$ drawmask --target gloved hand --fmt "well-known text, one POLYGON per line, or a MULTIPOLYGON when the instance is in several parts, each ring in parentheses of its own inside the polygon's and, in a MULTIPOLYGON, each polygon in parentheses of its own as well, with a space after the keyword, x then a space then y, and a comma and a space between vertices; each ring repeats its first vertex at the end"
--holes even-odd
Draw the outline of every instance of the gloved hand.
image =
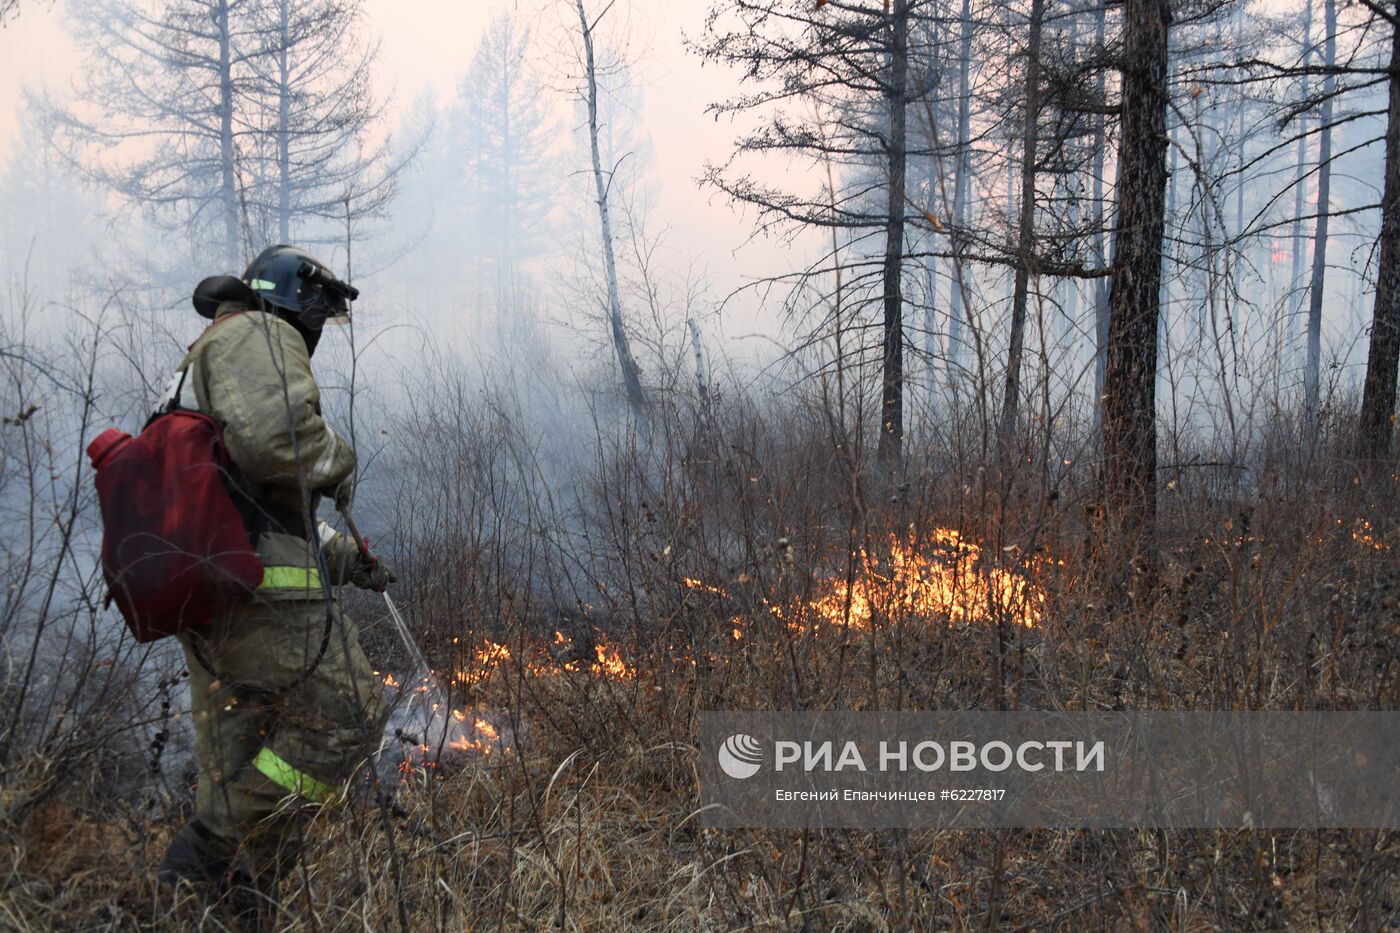
POLYGON ((360 553, 351 568, 350 581, 356 587, 377 592, 385 592, 389 584, 396 582, 397 578, 377 557, 366 553, 360 553))
POLYGON ((349 509, 354 495, 355 486, 353 475, 348 477, 335 487, 332 493, 335 509, 339 512, 343 513, 349 509))

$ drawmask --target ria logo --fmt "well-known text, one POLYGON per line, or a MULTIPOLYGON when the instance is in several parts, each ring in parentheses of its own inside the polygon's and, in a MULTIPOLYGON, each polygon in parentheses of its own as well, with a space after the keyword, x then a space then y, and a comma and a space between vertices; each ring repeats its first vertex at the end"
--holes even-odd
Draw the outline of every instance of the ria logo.
POLYGON ((763 757, 761 743, 751 735, 738 733, 730 736, 721 746, 718 753, 718 762, 722 771, 728 776, 735 779, 747 779, 756 774, 761 768, 763 757))

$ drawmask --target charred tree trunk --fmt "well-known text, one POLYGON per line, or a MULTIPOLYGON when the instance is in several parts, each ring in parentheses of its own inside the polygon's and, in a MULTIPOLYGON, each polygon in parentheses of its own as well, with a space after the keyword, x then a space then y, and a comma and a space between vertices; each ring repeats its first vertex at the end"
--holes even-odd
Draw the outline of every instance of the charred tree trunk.
POLYGON ((1014 277, 1009 349, 999 433, 999 443, 1002 466, 1006 465, 1007 448, 1014 430, 1019 406, 1021 369, 1030 278, 1035 244, 1034 228, 1038 124, 1040 100, 1040 51, 1045 0, 1032 0, 1025 77, 1019 217, 1016 265, 1014 277))
POLYGON ((1103 424, 1103 503, 1111 562, 1131 557, 1146 574, 1147 589, 1155 587, 1156 439, 1155 398, 1168 139, 1166 130, 1168 57, 1169 0, 1126 0, 1124 7, 1121 113, 1115 255, 1110 293, 1103 424))
POLYGON ((630 408, 639 421, 645 413, 646 399, 642 388, 639 368, 631 351, 623 320, 612 239, 607 185, 601 163, 598 118, 598 99, 594 50, 592 35, 593 24, 589 24, 582 0, 576 0, 584 48, 587 90, 586 96, 592 165, 600 219, 601 237, 608 296, 607 317, 630 408))
POLYGON ((1360 420, 1358 449, 1361 458, 1375 461, 1389 457, 1396 397, 1397 365, 1400 361, 1400 27, 1391 25, 1391 43, 1388 121, 1385 136, 1385 168, 1376 292, 1360 420))
MULTIPOLYGON (((1326 254, 1329 232, 1330 186, 1332 143, 1333 98, 1336 80, 1334 75, 1326 74, 1323 84, 1324 98, 1320 113, 1317 219, 1314 236, 1306 336, 1305 399, 1306 423, 1310 441, 1315 435, 1319 416, 1321 328, 1326 266, 1326 254)), ((1335 65, 1335 51, 1336 11, 1335 0, 1326 0, 1324 7, 1324 65, 1330 69, 1335 65)))
POLYGON ((904 338, 902 280, 904 244, 904 210, 906 179, 906 110, 908 55, 908 0, 894 0, 891 16, 890 64, 887 94, 890 112, 890 132, 887 144, 888 186, 885 250, 883 269, 883 366, 881 416, 881 432, 877 449, 877 461, 887 469, 897 468, 902 457, 904 370, 904 338))

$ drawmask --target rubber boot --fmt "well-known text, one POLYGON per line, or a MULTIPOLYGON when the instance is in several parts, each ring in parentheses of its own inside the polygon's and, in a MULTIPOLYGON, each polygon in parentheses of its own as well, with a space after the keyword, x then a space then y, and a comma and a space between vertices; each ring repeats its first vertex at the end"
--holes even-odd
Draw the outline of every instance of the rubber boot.
POLYGON ((210 832, 197 820, 191 822, 173 838, 155 872, 157 881, 165 884, 176 885, 183 881, 197 887, 221 885, 230 871, 232 864, 229 858, 217 856, 210 849, 210 832))
POLYGON ((196 820, 191 822, 173 838, 154 874, 158 882, 176 888, 183 884, 201 901, 209 905, 219 905, 227 912, 236 929, 250 931, 274 928, 277 904, 247 873, 234 867, 232 860, 211 852, 211 833, 196 820))

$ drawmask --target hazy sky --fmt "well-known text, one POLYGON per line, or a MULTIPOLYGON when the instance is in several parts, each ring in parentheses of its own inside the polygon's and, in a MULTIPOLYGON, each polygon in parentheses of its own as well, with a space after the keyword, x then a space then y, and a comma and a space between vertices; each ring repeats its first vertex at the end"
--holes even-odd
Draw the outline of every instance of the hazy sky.
MULTIPOLYGON (((745 245, 750 226, 720 197, 698 190, 696 183, 706 161, 723 161, 731 148, 735 127, 704 114, 705 105, 728 94, 737 86, 732 75, 714 67, 702 68, 699 58, 684 50, 682 34, 699 35, 707 5, 634 0, 628 9, 625 0, 607 14, 614 24, 625 14, 633 46, 634 71, 644 90, 645 120, 652 144, 650 180, 659 195, 651 228, 667 227, 679 261, 693 261, 708 271, 716 299, 750 277, 770 273, 796 262, 779 244, 762 240, 745 245)), ((563 113, 569 114, 563 86, 568 74, 565 56, 549 52, 561 48, 562 30, 577 27, 572 3, 542 0, 364 0, 370 28, 382 45, 376 77, 382 93, 392 96, 396 117, 426 88, 435 91, 440 103, 451 98, 488 21, 502 10, 511 10, 535 31, 537 67, 560 89, 551 91, 563 113)), ((47 6, 42 0, 22 0, 20 15, 0 31, 0 161, 23 143, 16 131, 23 87, 47 83, 58 95, 69 89, 81 62, 66 29, 67 6, 62 0, 47 6)), ((752 322, 730 318, 725 329, 732 334, 744 333, 752 322)), ((749 318, 753 304, 745 301, 741 318, 749 318)), ((571 116, 562 123, 575 131, 571 116)), ((602 9, 596 0, 586 5, 602 9)))
MULTIPOLYGON (((643 90, 643 121, 650 143, 649 183, 657 197, 647 224, 649 231, 667 228, 670 261, 674 271, 693 266, 706 272, 710 297, 716 301, 748 281, 805 267, 805 250, 792 250, 771 239, 750 240, 753 216, 739 216, 723 197, 696 187, 706 161, 722 162, 732 149, 737 127, 704 114, 706 104, 731 96, 738 86, 733 72, 717 67, 703 67, 699 58, 685 50, 683 36, 699 37, 711 0, 681 4, 659 0, 618 0, 602 26, 604 39, 614 37, 622 26, 631 38, 632 75, 643 90)), ((502 11, 511 11, 534 32, 534 60, 565 131, 580 133, 568 90, 576 68, 570 38, 578 33, 572 0, 364 0, 369 32, 381 43, 376 75, 381 93, 393 101, 392 125, 426 89, 435 92, 440 106, 451 99, 487 24, 502 11)), ((16 131, 21 88, 45 82, 58 95, 69 89, 81 63, 65 28, 65 1, 21 0, 21 14, 0 31, 0 161, 26 145, 16 131)), ((729 307, 720 333, 730 339, 750 334, 777 335, 781 294, 775 293, 761 308, 754 292, 729 307)), ((802 161, 786 164, 771 159, 744 165, 771 180, 815 171, 802 161)), ((574 146, 577 172, 589 169, 581 146, 574 146)), ((826 245, 820 233, 803 243, 813 251, 826 245)), ((396 216, 400 228, 414 229, 414 217, 396 216)), ((585 0, 592 13, 601 9, 605 0, 585 0)), ((573 242, 558 243, 559 256, 567 256, 573 242)), ((1334 288, 1348 277, 1330 276, 1334 288)), ((578 179, 559 180, 580 187, 578 179)))

